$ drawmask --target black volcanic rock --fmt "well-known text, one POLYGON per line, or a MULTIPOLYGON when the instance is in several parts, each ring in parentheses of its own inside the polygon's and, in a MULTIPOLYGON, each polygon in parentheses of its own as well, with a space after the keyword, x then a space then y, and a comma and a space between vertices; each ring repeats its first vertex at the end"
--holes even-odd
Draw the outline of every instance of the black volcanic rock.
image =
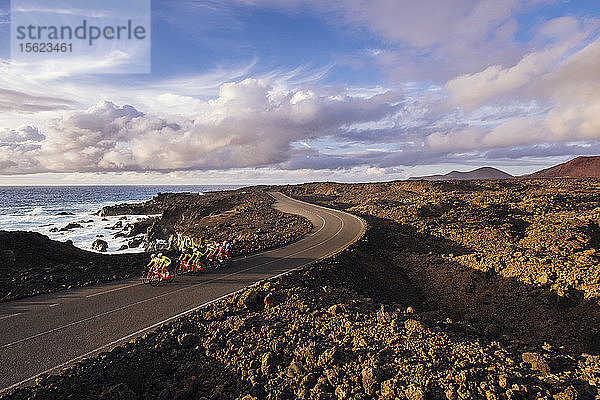
POLYGON ((513 176, 498 169, 491 167, 482 167, 468 172, 452 171, 444 175, 434 175, 408 178, 410 180, 477 180, 500 179, 508 179, 513 178, 513 176))
MULTIPOLYGON (((249 253, 280 246, 295 240, 307 233, 311 228, 310 221, 295 215, 285 214, 272 208, 274 199, 260 188, 245 188, 237 190, 203 193, 163 193, 144 203, 126 204, 105 207, 97 214, 115 216, 125 214, 149 215, 156 214, 160 215, 135 222, 128 232, 118 234, 128 236, 145 235, 146 251, 151 251, 187 247, 202 246, 205 242, 229 240, 233 245, 232 256, 249 253)), ((113 228, 122 228, 116 224, 113 228)))
POLYGON ((83 226, 80 224, 75 222, 71 222, 64 227, 59 229, 58 231, 67 231, 78 228, 82 228, 83 226))
POLYGON ((344 252, 281 277, 262 282, 165 325, 107 353, 92 357, 52 376, 41 376, 32 387, 15 389, 6 399, 54 398, 267 399, 600 399, 600 357, 598 353, 598 247, 600 243, 598 180, 513 180, 465 182, 392 182, 346 185, 327 182, 278 188, 298 198, 349 210, 366 218, 368 226, 365 236, 344 252), (558 305, 552 291, 565 298, 585 292, 588 302, 558 305), (578 288, 561 286, 568 281, 578 288), (547 279, 545 288, 536 283, 547 279))
POLYGON ((71 241, 63 242, 55 241, 40 233, 17 231, 0 231, 0 268, 2 268, 2 279, 0 279, 0 301, 9 300, 64 289, 71 287, 112 280, 114 276, 118 278, 127 278, 140 275, 146 262, 147 254, 109 255, 104 255, 83 250, 75 247, 71 241), (44 279, 52 275, 52 280, 44 279))
POLYGON ((3 400, 80 398, 201 399, 413 399, 595 399, 598 394, 600 356, 571 354, 561 349, 549 347, 532 349, 516 340, 494 340, 476 331, 467 323, 451 320, 442 313, 426 313, 415 311, 409 304, 418 298, 407 298, 405 302, 393 304, 378 303, 361 292, 352 280, 346 280, 347 272, 370 263, 363 250, 373 243, 363 242, 337 256, 270 281, 264 281, 229 297, 164 325, 112 350, 78 363, 54 375, 39 377, 33 386, 16 389, 4 396, 3 400), (277 306, 265 308, 248 307, 248 299, 266 295, 280 298, 277 306), (334 307, 339 310, 334 313, 326 312, 334 307))
POLYGON ((90 249, 101 252, 106 252, 108 248, 108 243, 105 241, 101 239, 96 239, 92 244, 90 249))
MULTIPOLYGON (((509 336, 541 346, 545 342, 582 352, 600 353, 600 289, 598 282, 600 269, 600 179, 589 178, 535 180, 523 179, 460 181, 406 181, 358 184, 316 183, 285 187, 279 190, 298 199, 344 209, 361 216, 380 233, 376 254, 386 254, 389 264, 383 267, 405 272, 414 287, 422 292, 431 306, 448 313, 454 318, 464 318, 472 324, 496 337, 509 336)), ((364 276, 374 275, 374 266, 364 276)))
MULTIPOLYGON (((186 243, 212 240, 219 241, 228 240, 233 244, 232 255, 246 254, 287 244, 301 237, 311 229, 310 221, 295 215, 285 214, 271 208, 274 199, 261 189, 248 188, 235 191, 225 191, 203 195, 186 193, 178 194, 161 194, 148 202, 135 205, 121 205, 104 208, 104 215, 114 216, 135 211, 141 214, 156 214, 160 209, 163 215, 129 223, 119 219, 116 229, 127 228, 113 236, 132 237, 121 249, 136 247, 149 242, 148 249, 160 242, 170 248, 174 247, 177 239, 187 239, 186 243), (144 238, 137 236, 144 234, 144 238)), ((3 273, 0 285, 0 301, 110 280, 140 276, 147 260, 148 254, 134 254, 104 255, 79 249, 71 243, 54 241, 41 234, 29 232, 0 232, 0 268, 9 268, 3 273), (12 253, 17 261, 8 261, 12 253)), ((99 239, 95 241, 95 251, 106 251, 108 246, 106 241, 99 239)), ((70 223, 69 228, 77 227, 70 223)))
POLYGON ((3 250, 1 251, 0 252, 0 262, 5 263, 12 263, 16 262, 16 258, 14 252, 11 250, 3 250))

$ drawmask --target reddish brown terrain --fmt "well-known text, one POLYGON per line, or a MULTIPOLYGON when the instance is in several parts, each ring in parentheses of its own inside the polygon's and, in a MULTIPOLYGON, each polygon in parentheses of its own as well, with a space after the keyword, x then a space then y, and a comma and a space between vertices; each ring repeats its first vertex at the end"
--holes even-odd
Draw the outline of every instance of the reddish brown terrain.
POLYGON ((591 156, 587 157, 581 156, 565 163, 557 165, 553 167, 536 172, 526 176, 528 178, 547 178, 570 177, 585 177, 600 178, 600 156, 591 156))

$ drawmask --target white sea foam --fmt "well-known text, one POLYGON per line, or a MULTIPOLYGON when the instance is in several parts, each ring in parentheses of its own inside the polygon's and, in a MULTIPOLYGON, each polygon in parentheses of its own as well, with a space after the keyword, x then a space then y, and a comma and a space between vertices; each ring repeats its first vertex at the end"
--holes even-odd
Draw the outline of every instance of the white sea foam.
POLYGON ((135 253, 144 251, 143 245, 136 247, 123 250, 119 250, 122 246, 127 245, 134 239, 142 239, 144 235, 138 235, 134 237, 122 236, 116 238, 117 234, 128 234, 130 230, 126 226, 133 223, 155 215, 145 215, 100 217, 89 213, 89 214, 70 216, 69 220, 63 225, 59 225, 40 227, 40 233, 48 235, 51 239, 61 241, 72 240, 74 245, 80 248, 91 251, 91 247, 93 242, 98 239, 105 240, 108 244, 107 253, 135 253), (60 229, 72 221, 79 224, 83 227, 71 229, 67 231, 60 231, 60 229), (122 222, 124 228, 116 229, 111 229, 118 221, 122 222), (59 232, 49 232, 53 228, 58 228, 59 232), (125 216, 127 219, 120 219, 125 216))
MULTIPOLYGON (((143 246, 118 250, 134 239, 141 239, 144 235, 139 235, 135 237, 114 237, 118 232, 128 233, 127 229, 108 229, 116 224, 122 216, 100 217, 90 211, 74 213, 74 215, 58 215, 46 212, 40 206, 35 209, 24 213, 0 215, 0 229, 21 230, 37 232, 46 235, 52 240, 63 241, 71 240, 75 246, 85 250, 91 251, 91 245, 97 239, 101 239, 107 242, 109 246, 107 253, 135 253, 144 251, 143 246), (81 227, 63 231, 59 231, 70 223, 78 223, 81 227), (50 230, 59 230, 54 233, 50 230)), ((121 220, 124 226, 155 215, 128 215, 126 220, 121 220)))
POLYGON ((43 207, 37 207, 27 213, 28 215, 35 216, 44 214, 45 211, 44 211, 43 207))

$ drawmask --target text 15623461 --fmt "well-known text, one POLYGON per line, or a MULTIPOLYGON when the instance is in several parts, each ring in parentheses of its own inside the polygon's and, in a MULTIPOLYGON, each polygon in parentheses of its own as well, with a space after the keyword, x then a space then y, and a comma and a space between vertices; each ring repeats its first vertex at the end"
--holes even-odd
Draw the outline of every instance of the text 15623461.
POLYGON ((20 43, 19 46, 21 52, 30 53, 72 53, 72 43, 48 43, 20 43))

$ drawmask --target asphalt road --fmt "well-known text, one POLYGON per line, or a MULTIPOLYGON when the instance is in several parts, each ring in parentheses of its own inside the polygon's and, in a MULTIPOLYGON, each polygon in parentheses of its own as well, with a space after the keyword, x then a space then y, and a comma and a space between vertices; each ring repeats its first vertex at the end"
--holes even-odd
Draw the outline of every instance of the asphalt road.
POLYGON ((340 251, 359 238, 364 230, 363 221, 352 215, 294 200, 279 193, 272 193, 277 200, 274 207, 282 211, 300 215, 309 219, 313 225, 312 231, 302 239, 286 246, 233 260, 225 269, 214 271, 207 271, 195 276, 180 276, 172 283, 161 283, 157 288, 142 284, 140 279, 127 280, 39 296, 0 304, 0 393, 17 386, 29 383, 39 374, 53 373, 81 359, 110 349, 162 324, 226 296, 258 281, 280 275, 340 251))

